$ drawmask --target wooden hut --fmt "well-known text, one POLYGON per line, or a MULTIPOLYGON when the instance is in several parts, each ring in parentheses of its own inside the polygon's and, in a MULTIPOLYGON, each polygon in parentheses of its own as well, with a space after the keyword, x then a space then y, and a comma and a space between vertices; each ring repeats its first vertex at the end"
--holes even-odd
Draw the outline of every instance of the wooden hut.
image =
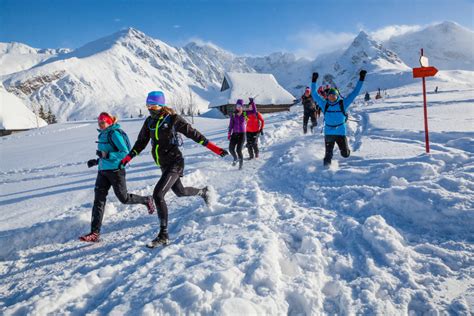
POLYGON ((232 113, 235 108, 235 104, 238 99, 243 99, 246 104, 249 102, 249 98, 254 98, 256 104, 259 112, 264 113, 268 113, 284 111, 289 111, 290 107, 296 103, 295 97, 278 84, 278 83, 272 74, 250 73, 236 73, 230 72, 225 74, 222 84, 220 93, 209 105, 210 108, 217 108, 225 115, 232 113))

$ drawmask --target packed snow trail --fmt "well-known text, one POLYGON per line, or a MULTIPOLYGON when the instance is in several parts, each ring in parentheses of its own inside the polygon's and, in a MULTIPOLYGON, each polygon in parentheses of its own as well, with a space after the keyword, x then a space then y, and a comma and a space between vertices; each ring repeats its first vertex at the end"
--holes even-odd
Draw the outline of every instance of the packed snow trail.
MULTIPOLYGON (((455 116, 454 107, 462 113, 471 113, 470 90, 460 92, 464 97, 447 104, 434 103, 430 110, 434 120, 443 119, 442 130, 433 123, 431 155, 424 155, 422 132, 413 128, 401 129, 407 120, 418 120, 421 100, 408 90, 390 91, 393 97, 382 103, 354 106, 350 113, 358 122, 350 121, 352 156, 345 160, 336 152, 331 169, 323 169, 324 144, 319 125, 314 135, 302 135, 301 109, 267 116, 263 148, 259 160, 245 161, 242 171, 190 141, 185 141, 186 172, 183 184, 195 186, 213 185, 214 193, 212 207, 206 207, 200 198, 178 198, 169 193, 171 245, 160 249, 148 249, 143 246, 159 231, 156 215, 148 215, 145 207, 121 205, 111 192, 107 204, 101 243, 91 245, 78 242, 76 237, 89 230, 90 212, 96 170, 87 170, 84 163, 94 151, 95 127, 90 123, 62 124, 1 139, 15 159, 2 164, 0 255, 0 309, 3 314, 158 314, 279 314, 299 315, 338 314, 395 315, 438 311, 466 315, 473 312, 474 293, 473 200, 474 185, 473 132, 468 128, 471 118, 455 116), (50 152, 50 157, 23 156, 23 147, 50 152), (78 154, 72 160, 67 154, 71 150, 78 154)), ((141 154, 126 172, 130 191, 145 195, 151 193, 160 174, 149 154, 141 154)), ((218 144, 226 144, 225 129, 227 121, 198 119, 196 126, 218 144)), ((134 140, 142 121, 128 121, 122 125, 134 140)))

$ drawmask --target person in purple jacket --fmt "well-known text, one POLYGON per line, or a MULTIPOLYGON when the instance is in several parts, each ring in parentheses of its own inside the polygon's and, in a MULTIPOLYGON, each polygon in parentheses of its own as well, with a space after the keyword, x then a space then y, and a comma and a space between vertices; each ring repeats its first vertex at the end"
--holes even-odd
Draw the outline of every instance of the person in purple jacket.
POLYGON ((256 106, 252 98, 250 98, 250 103, 251 109, 244 111, 243 106, 243 99, 238 99, 236 103, 235 110, 230 116, 230 119, 228 133, 228 138, 230 141, 229 150, 234 159, 233 164, 231 165, 235 166, 239 161, 239 169, 242 169, 243 165, 243 156, 242 151, 243 145, 245 141, 246 131, 246 127, 248 118, 247 115, 256 113, 256 106))

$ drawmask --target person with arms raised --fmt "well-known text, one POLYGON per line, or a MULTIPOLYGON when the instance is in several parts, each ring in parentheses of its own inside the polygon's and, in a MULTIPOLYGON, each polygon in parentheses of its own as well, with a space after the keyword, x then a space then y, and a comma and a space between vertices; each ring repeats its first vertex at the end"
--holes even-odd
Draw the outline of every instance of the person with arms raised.
POLYGON ((330 88, 327 92, 327 99, 322 98, 317 92, 316 86, 316 82, 319 76, 317 72, 312 73, 312 78, 311 89, 313 98, 320 106, 323 110, 324 118, 325 152, 324 161, 323 159, 324 166, 329 166, 332 160, 334 147, 337 142, 342 157, 346 158, 350 156, 350 150, 346 134, 347 133, 346 124, 348 117, 347 111, 350 106, 361 90, 367 71, 361 70, 359 74, 359 80, 354 89, 347 97, 343 98, 337 88, 330 88))

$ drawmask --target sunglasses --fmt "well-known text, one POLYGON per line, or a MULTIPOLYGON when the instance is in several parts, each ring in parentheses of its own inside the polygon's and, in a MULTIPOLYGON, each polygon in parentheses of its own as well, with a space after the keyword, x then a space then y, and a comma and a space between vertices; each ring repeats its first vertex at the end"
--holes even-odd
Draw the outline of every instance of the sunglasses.
POLYGON ((150 110, 159 110, 163 107, 162 106, 150 104, 146 104, 146 107, 150 110))
POLYGON ((103 126, 107 124, 107 122, 103 121, 98 121, 98 125, 101 126, 103 126))

